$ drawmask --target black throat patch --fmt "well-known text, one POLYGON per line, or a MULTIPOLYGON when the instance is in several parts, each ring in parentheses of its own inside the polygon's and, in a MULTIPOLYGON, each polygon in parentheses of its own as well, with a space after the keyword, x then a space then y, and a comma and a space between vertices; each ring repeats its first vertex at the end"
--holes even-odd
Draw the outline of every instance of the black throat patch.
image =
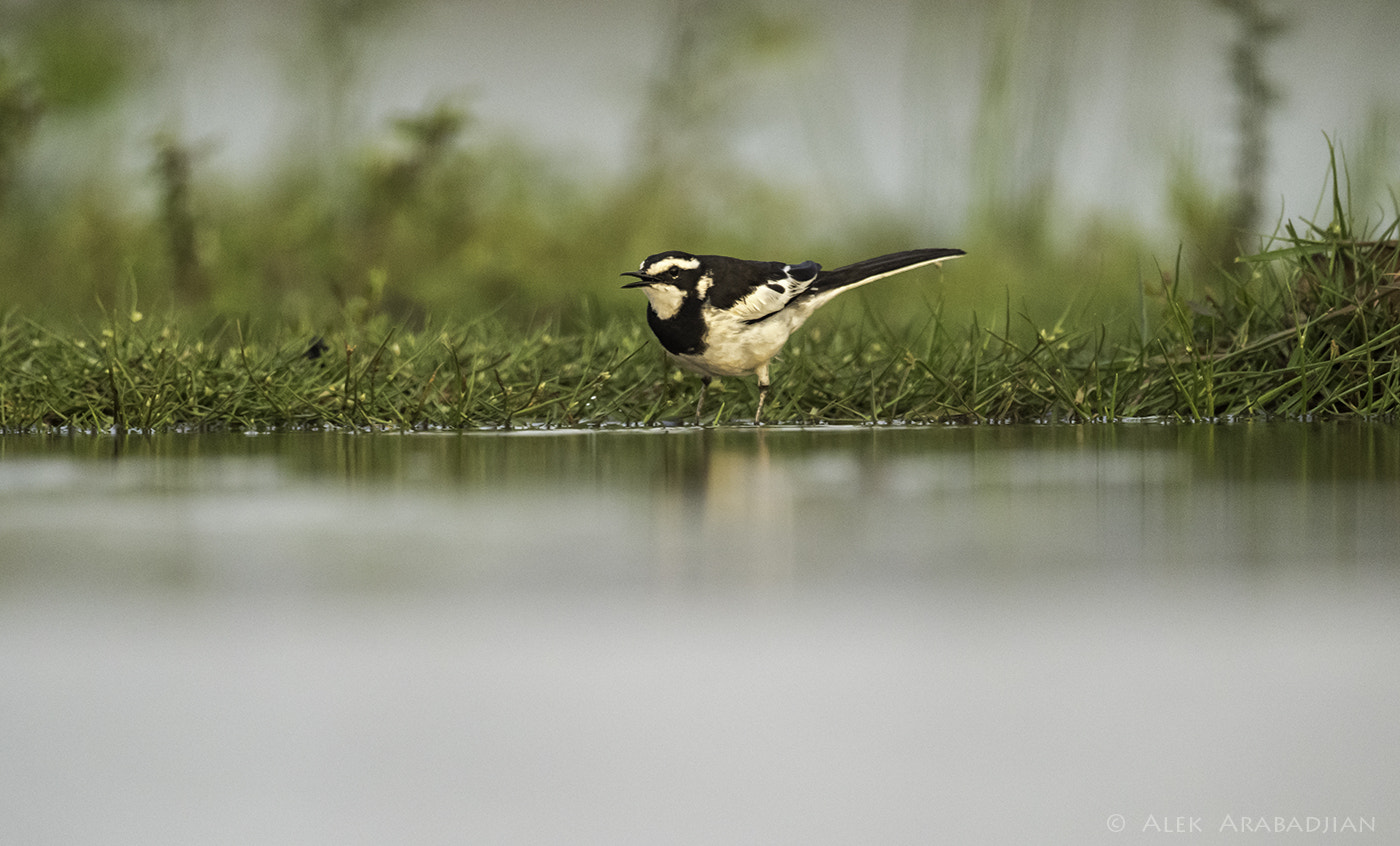
POLYGON ((687 296, 678 311, 668 319, 661 319, 649 306, 647 313, 648 323, 662 345, 669 353, 676 354, 698 355, 706 349, 706 328, 702 315, 702 303, 696 298, 687 296))

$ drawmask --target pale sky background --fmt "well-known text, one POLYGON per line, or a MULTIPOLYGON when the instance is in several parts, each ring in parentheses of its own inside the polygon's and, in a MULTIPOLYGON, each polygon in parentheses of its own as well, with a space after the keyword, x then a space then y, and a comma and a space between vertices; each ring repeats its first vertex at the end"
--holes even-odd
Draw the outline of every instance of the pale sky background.
MULTIPOLYGON (((869 0, 859 3, 767 2, 761 6, 797 18, 810 28, 804 55, 761 74, 736 108, 739 129, 730 141, 737 160, 776 179, 829 191, 834 202, 894 208, 954 227, 966 212, 974 153, 979 144, 978 99, 998 20, 1013 39, 1015 95, 1021 105, 1006 124, 1028 173, 1048 173, 1070 211, 1106 210, 1153 226, 1161 221, 1172 160, 1184 156, 1223 190, 1229 190, 1235 144, 1234 99, 1226 56, 1235 31, 1233 18, 1207 0, 1011 2, 869 0)), ((625 173, 634 160, 646 83, 663 65, 677 6, 644 0, 566 3, 543 0, 468 0, 408 3, 363 33, 349 120, 369 137, 385 138, 384 121, 454 97, 471 106, 481 133, 515 135, 582 172, 625 173)), ((294 79, 313 77, 317 54, 307 17, 299 4, 255 2, 155 5, 140 12, 155 55, 150 86, 110 140, 138 168, 149 166, 149 137, 166 127, 208 147, 205 168, 236 173, 252 172, 307 143, 305 107, 294 79)), ((1268 5, 1291 24, 1265 54, 1267 70, 1284 96, 1273 116, 1266 210, 1310 217, 1323 187, 1328 135, 1357 151, 1373 114, 1389 118, 1389 173, 1400 165, 1400 62, 1394 61, 1394 36, 1400 32, 1400 2, 1365 0, 1320 4, 1283 0, 1268 5)))

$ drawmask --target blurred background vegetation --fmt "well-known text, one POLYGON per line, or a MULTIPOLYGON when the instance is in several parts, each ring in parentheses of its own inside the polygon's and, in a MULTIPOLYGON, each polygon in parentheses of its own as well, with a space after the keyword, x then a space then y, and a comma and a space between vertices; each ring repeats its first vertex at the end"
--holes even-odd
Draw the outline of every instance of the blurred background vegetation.
MULTIPOLYGON (((1220 23, 1219 74, 1235 116, 1230 153, 1233 181, 1221 181, 1190 154, 1167 152, 1165 231, 1149 232, 1130 216, 1068 203, 1070 101, 1079 83, 1065 63, 1096 46, 1075 41, 1075 28, 1097 13, 1094 4, 980 3, 975 27, 964 2, 891 4, 906 32, 904 122, 878 131, 904 135, 925 187, 910 195, 941 206, 938 215, 862 197, 847 97, 812 93, 803 128, 826 177, 810 185, 776 177, 744 155, 738 139, 771 90, 787 91, 826 51, 819 6, 772 2, 676 0, 645 46, 655 66, 635 89, 637 118, 624 169, 607 174, 479 120, 470 95, 443 96, 381 122, 364 109, 374 46, 428 4, 425 0, 309 0, 265 6, 268 15, 288 15, 298 36, 264 45, 278 56, 297 109, 276 111, 286 126, 287 150, 251 172, 216 165, 219 138, 205 137, 175 116, 130 127, 138 104, 193 61, 188 35, 222 6, 193 0, 0 1, 0 309, 47 322, 91 323, 112 307, 165 311, 196 323, 234 318, 311 333, 380 317, 410 327, 491 316, 513 323, 578 327, 641 310, 640 299, 616 290, 618 273, 651 253, 670 248, 832 264, 914 246, 960 246, 972 254, 932 286, 867 289, 854 307, 894 324, 925 321, 930 311, 1052 326, 1066 319, 1137 327, 1166 309, 1166 293, 1187 287, 1202 301, 1240 253, 1257 251, 1280 223, 1277 198, 1266 196, 1271 111, 1286 96, 1271 76, 1281 39, 1300 26, 1264 0, 1201 0, 1220 23), (940 115, 937 97, 920 98, 955 76, 973 95, 966 113, 940 115), (952 39, 974 40, 975 65, 951 65, 937 49, 952 39)), ((1386 103, 1378 105, 1362 136, 1343 140, 1352 195, 1371 208, 1395 204, 1396 159, 1386 103)), ((518 45, 522 67, 559 60, 528 39, 518 45)))

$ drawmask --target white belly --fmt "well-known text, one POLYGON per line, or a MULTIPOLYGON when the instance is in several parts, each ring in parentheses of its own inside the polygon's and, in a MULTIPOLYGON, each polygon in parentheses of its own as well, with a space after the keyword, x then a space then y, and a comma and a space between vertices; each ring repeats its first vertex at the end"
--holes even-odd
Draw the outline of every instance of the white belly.
POLYGON ((706 339, 708 346, 703 356, 677 355, 672 356, 682 367, 702 375, 714 377, 733 377, 750 375, 766 364, 777 354, 792 332, 805 321, 806 314, 781 312, 759 323, 749 324, 707 307, 706 311, 710 326, 706 339))

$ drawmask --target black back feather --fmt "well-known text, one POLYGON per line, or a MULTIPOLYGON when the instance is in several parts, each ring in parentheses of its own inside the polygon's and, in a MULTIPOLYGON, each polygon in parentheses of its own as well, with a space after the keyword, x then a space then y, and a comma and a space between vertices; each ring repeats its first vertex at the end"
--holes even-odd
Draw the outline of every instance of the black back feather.
POLYGON ((949 248, 910 250, 879 256, 820 273, 808 291, 808 295, 841 288, 874 277, 896 272, 904 268, 938 259, 964 255, 964 250, 949 248))

